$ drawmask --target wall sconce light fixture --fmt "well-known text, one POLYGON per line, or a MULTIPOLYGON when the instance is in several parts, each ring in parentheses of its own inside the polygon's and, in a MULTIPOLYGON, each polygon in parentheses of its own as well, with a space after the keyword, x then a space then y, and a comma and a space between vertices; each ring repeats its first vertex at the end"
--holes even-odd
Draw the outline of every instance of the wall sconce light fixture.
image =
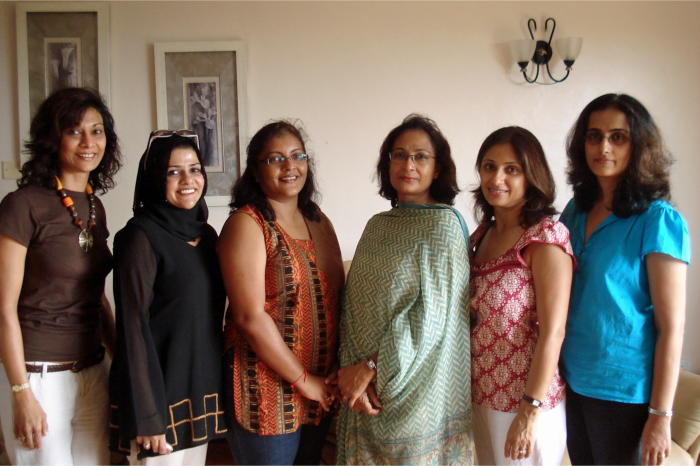
POLYGON ((559 56, 562 58, 566 66, 566 74, 563 78, 558 80, 553 77, 549 69, 549 62, 552 56, 552 50, 551 43, 556 25, 554 18, 548 18, 545 22, 545 33, 548 29, 548 25, 550 21, 552 22, 551 33, 548 41, 534 39, 533 30, 537 30, 536 21, 531 18, 528 22, 528 29, 532 40, 516 40, 509 43, 511 54, 520 67, 520 70, 527 82, 541 84, 552 84, 564 81, 569 76, 572 66, 580 53, 582 45, 582 38, 567 38, 557 39, 555 43, 559 56), (541 82, 537 82, 540 70, 540 65, 545 65, 548 76, 553 82, 549 83, 541 82), (537 66, 535 77, 531 80, 527 75, 527 66, 530 61, 534 62, 537 66))

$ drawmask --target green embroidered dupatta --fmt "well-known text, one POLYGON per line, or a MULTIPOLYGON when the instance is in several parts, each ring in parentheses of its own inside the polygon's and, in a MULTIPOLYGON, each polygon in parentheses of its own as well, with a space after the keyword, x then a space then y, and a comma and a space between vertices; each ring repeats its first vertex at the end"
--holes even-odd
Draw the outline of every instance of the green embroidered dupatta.
POLYGON ((469 312, 469 283, 468 234, 464 220, 456 210, 446 205, 421 205, 400 203, 398 207, 375 216, 368 222, 354 256, 342 305, 340 358, 341 366, 354 364, 379 350, 376 390, 383 405, 381 413, 375 416, 355 412, 342 403, 337 430, 338 443, 337 464, 473 464, 469 312))

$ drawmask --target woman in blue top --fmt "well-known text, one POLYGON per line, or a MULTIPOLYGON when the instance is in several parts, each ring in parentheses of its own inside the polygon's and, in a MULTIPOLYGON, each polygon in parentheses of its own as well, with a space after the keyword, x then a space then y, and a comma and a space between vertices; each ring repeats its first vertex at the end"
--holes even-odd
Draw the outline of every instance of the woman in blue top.
POLYGON ((574 274, 566 336, 561 352, 561 372, 567 382, 567 442, 572 464, 661 464, 671 448, 670 423, 682 345, 685 307, 687 265, 690 259, 690 243, 685 221, 670 204, 669 171, 672 159, 664 147, 659 130, 645 107, 634 98, 623 94, 606 94, 592 101, 583 111, 568 136, 568 179, 575 193, 560 219, 570 230, 572 244, 578 264, 574 274))

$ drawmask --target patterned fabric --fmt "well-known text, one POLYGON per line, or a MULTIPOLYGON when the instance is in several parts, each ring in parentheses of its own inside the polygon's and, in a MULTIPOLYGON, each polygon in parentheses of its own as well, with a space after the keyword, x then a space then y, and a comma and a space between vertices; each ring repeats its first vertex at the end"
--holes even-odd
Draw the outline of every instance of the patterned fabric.
MULTIPOLYGON (((310 374, 326 376, 335 358, 337 343, 338 313, 338 299, 336 293, 328 292, 330 288, 326 274, 316 267, 316 251, 313 240, 294 240, 275 222, 267 222, 257 209, 247 206, 236 211, 235 215, 244 214, 250 215, 262 229, 265 241, 267 258, 265 271, 266 283, 265 310, 277 324, 286 344, 310 374)), ((323 410, 317 402, 306 399, 294 387, 261 361, 237 328, 229 311, 225 329, 226 349, 234 347, 234 397, 235 413, 238 423, 248 431, 262 435, 277 435, 295 432, 302 424, 319 424, 323 410)))
MULTIPOLYGON (((563 224, 547 218, 527 229, 513 247, 501 256, 480 264, 473 263, 474 254, 481 240, 491 225, 481 224, 470 238, 471 280, 470 286, 472 323, 472 392, 474 403, 483 407, 503 412, 517 412, 523 395, 533 355, 539 334, 533 278, 531 271, 520 254, 526 246, 536 242, 557 245, 573 258, 573 253, 569 239, 569 232, 563 224)), ((550 410, 563 400, 565 385, 557 368, 546 397, 543 401, 542 410, 550 410)))
POLYGON ((358 414, 342 403, 337 428, 338 445, 337 464, 473 464, 473 453, 468 306, 468 235, 462 216, 451 207, 442 205, 426 206, 400 203, 398 208, 374 216, 368 223, 357 248, 349 273, 341 320, 341 366, 354 364, 378 351, 376 389, 383 406, 379 415, 358 414))

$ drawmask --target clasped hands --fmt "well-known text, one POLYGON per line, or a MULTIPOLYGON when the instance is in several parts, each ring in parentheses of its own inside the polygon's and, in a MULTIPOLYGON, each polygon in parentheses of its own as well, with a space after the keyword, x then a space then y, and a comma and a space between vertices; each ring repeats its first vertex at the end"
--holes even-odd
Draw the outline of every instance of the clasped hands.
POLYGON ((326 384, 337 385, 342 397, 342 401, 347 402, 349 407, 359 413, 364 412, 370 415, 378 415, 381 410, 381 403, 374 387, 371 383, 376 373, 368 367, 364 360, 356 364, 347 366, 337 371, 333 371, 325 381, 326 384))

